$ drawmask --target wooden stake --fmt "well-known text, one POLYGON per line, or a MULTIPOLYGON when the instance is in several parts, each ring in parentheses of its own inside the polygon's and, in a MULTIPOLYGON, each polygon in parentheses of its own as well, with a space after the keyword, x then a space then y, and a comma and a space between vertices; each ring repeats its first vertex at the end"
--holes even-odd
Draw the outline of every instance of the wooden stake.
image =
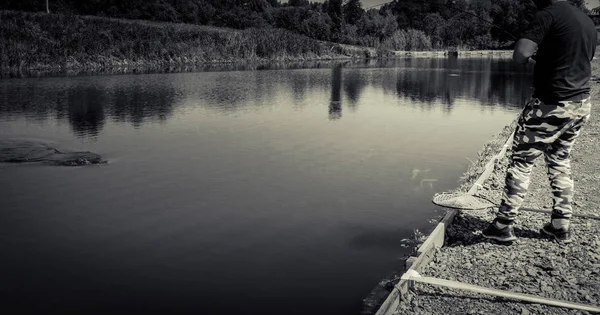
POLYGON ((467 284, 456 281, 447 280, 429 277, 423 277, 417 272, 413 270, 409 270, 401 277, 404 279, 445 287, 470 291, 485 294, 499 296, 512 299, 516 299, 535 303, 582 310, 593 312, 600 312, 600 307, 596 306, 582 304, 569 302, 553 299, 506 291, 496 289, 492 289, 474 285, 467 284))

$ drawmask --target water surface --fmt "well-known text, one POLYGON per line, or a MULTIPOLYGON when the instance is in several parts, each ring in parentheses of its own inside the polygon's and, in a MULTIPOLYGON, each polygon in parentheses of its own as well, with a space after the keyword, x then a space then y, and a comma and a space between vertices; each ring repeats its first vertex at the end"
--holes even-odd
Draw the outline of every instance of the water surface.
POLYGON ((1 292, 4 307, 37 310, 117 312, 150 311, 170 313, 223 314, 358 314, 363 299, 386 274, 402 265, 401 258, 409 252, 400 246, 400 240, 431 227, 429 220, 441 211, 430 203, 432 194, 453 188, 482 145, 514 119, 530 90, 530 76, 503 59, 444 59, 410 59, 298 69, 231 70, 190 73, 56 77, 0 80, 0 138, 45 141, 61 149, 92 151, 111 161, 108 165, 69 168, 30 164, 0 164, 0 246, 3 250, 1 292))

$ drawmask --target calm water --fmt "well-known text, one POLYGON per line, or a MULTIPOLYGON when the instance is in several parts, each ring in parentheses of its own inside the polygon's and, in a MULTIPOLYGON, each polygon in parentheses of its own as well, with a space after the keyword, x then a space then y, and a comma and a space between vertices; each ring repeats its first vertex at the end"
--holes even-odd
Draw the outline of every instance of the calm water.
POLYGON ((71 168, 53 166, 0 164, 0 245, 2 249, 0 291, 3 306, 24 310, 95 311, 161 311, 171 313, 222 314, 358 314, 362 299, 391 271, 400 266, 407 249, 400 247, 400 240, 411 235, 414 229, 428 230, 430 219, 441 212, 429 202, 434 193, 453 188, 482 145, 514 119, 530 90, 530 77, 507 61, 486 59, 408 59, 385 62, 296 69, 14 79, 0 80, 0 139, 24 138, 46 141, 60 149, 91 150, 112 161, 107 165, 71 168))

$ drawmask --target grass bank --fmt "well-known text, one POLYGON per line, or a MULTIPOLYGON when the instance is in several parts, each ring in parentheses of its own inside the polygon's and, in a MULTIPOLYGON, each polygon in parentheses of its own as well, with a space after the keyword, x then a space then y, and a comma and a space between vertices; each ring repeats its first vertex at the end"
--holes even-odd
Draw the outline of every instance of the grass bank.
POLYGON ((167 67, 222 62, 300 61, 307 60, 322 60, 374 57, 378 54, 375 49, 345 45, 319 41, 281 29, 257 29, 237 30, 187 24, 165 23, 86 16, 51 14, 8 11, 0 11, 0 73, 7 74, 29 71, 100 70, 109 70, 113 68, 159 69, 167 67))

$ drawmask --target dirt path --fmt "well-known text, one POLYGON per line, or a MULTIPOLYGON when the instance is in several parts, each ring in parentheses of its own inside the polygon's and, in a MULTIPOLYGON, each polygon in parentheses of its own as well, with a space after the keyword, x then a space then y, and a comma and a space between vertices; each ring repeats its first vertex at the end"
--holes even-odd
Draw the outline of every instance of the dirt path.
MULTIPOLYGON (((449 229, 444 247, 438 250, 433 261, 424 268, 423 275, 488 287, 591 305, 600 306, 600 221, 574 218, 572 222, 574 230, 574 242, 568 245, 561 245, 539 234, 539 230, 549 219, 549 215, 527 212, 522 212, 517 222, 515 232, 520 239, 509 246, 492 243, 482 238, 481 231, 495 216, 488 211, 465 211, 458 215, 449 229)), ((588 312, 536 304, 532 304, 450 289, 442 289, 423 284, 417 284, 407 300, 401 303, 397 314, 589 314, 588 312)), ((594 79, 592 113, 591 118, 576 143, 572 155, 572 166, 576 192, 574 207, 574 213, 600 215, 600 93, 600 82, 594 79)), ((538 159, 533 173, 529 191, 523 207, 551 210, 552 201, 550 188, 543 159, 538 159)), ((506 158, 500 167, 489 179, 487 185, 493 187, 503 187, 506 158)), ((595 78, 600 77, 600 61, 593 61, 595 78)), ((497 203, 501 193, 499 189, 494 195, 497 203)))

